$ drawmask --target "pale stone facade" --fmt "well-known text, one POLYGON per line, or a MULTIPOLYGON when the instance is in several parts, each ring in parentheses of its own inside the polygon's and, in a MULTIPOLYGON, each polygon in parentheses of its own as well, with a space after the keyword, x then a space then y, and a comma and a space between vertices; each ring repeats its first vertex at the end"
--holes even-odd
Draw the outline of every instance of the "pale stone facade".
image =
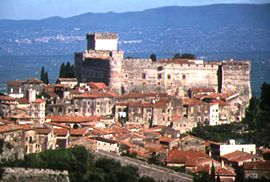
MULTIPOLYGON (((212 62, 208 62, 201 60, 175 59, 165 59, 154 62, 148 59, 124 59, 124 51, 118 51, 115 46, 109 50, 105 47, 97 49, 93 41, 92 43, 88 38, 88 46, 86 51, 81 53, 75 53, 75 74, 79 82, 95 81, 96 82, 103 81, 119 93, 135 91, 152 92, 166 92, 172 95, 183 96, 188 96, 188 89, 194 87, 207 87, 212 88, 217 92, 229 91, 232 92, 239 92, 244 107, 240 108, 243 110, 247 104, 251 95, 250 82, 250 61, 235 61, 231 60, 227 61, 212 62)), ((107 41, 111 40, 109 34, 102 34, 104 38, 109 37, 107 41)), ((113 40, 117 40, 119 36, 115 36, 113 40)), ((101 33, 90 34, 97 36, 101 33)))

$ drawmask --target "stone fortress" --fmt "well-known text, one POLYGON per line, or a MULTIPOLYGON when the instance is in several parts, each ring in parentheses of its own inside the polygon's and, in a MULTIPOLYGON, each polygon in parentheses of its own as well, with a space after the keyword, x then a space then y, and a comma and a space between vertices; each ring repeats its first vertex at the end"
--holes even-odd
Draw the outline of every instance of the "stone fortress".
POLYGON ((98 82, 104 82, 114 90, 119 93, 125 93, 133 91, 144 92, 166 92, 171 95, 182 97, 189 95, 189 89, 194 88, 214 88, 216 93, 237 93, 242 102, 241 105, 245 107, 248 103, 251 96, 250 77, 250 61, 246 60, 242 61, 229 60, 217 61, 191 60, 187 59, 165 59, 154 61, 149 60, 151 59, 125 59, 123 51, 118 50, 117 44, 118 42, 118 33, 87 33, 86 37, 87 41, 87 49, 83 52, 75 53, 75 74, 79 82, 87 82, 91 81, 98 82))

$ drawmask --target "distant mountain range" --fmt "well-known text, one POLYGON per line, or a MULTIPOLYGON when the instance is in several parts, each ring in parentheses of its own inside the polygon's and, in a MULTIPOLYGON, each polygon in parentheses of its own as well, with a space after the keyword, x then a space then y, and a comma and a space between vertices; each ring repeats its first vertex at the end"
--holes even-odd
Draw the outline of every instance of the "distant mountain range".
POLYGON ((50 54, 72 54, 76 51, 80 51, 84 50, 86 46, 85 35, 88 32, 117 32, 119 35, 119 47, 126 52, 126 55, 137 55, 155 53, 165 55, 188 52, 192 53, 205 52, 252 52, 256 51, 265 52, 270 51, 270 4, 257 5, 247 4, 219 4, 215 5, 184 7, 170 6, 135 12, 117 13, 112 12, 104 13, 88 13, 67 18, 55 17, 39 20, 0 20, 0 55, 13 54, 19 55, 24 54, 32 55, 41 54, 45 55, 50 54))

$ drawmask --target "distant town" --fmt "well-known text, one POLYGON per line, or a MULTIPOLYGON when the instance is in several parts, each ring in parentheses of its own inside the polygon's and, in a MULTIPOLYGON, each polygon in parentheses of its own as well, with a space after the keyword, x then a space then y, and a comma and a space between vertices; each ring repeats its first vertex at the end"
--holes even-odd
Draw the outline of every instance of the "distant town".
MULTIPOLYGON (((206 174, 210 175, 214 181, 229 181, 257 179, 270 180, 270 161, 265 160, 264 155, 270 152, 269 148, 231 138, 223 142, 205 139, 191 134, 194 128, 209 126, 220 126, 241 123, 246 116, 249 102, 252 97, 250 83, 250 72, 251 62, 247 60, 235 60, 205 61, 197 58, 191 54, 177 54, 172 58, 158 60, 154 54, 145 59, 124 58, 124 51, 118 49, 118 34, 106 32, 86 33, 87 45, 85 51, 74 53, 74 65, 65 66, 61 67, 60 74, 55 84, 49 84, 47 72, 42 69, 40 78, 30 78, 26 80, 10 80, 7 84, 7 94, 0 94, 0 152, 0 162, 18 159, 24 159, 25 155, 51 150, 71 148, 77 146, 83 146, 88 150, 99 155, 120 161, 122 165, 134 165, 139 168, 140 176, 148 176, 157 181, 193 181, 193 175, 206 174), (151 164, 151 169, 146 168, 151 164)), ((246 131, 244 125, 241 134, 246 131)))

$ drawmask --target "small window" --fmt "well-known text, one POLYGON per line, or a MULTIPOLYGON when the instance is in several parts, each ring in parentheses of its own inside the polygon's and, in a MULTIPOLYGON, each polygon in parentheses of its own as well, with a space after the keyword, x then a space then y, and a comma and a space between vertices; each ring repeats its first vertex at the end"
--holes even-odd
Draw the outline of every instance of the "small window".
POLYGON ((185 78, 186 80, 186 75, 184 73, 182 76, 183 81, 185 78))
POLYGON ((167 79, 171 79, 171 75, 169 73, 167 76, 167 79))
POLYGON ((161 79, 162 78, 162 74, 159 73, 158 75, 158 79, 161 79))
POLYGON ((128 78, 128 74, 126 74, 125 77, 128 78))
POLYGON ((144 79, 146 79, 146 74, 144 72, 142 75, 143 80, 144 79))
POLYGON ((160 71, 164 70, 163 69, 163 67, 162 66, 158 66, 157 70, 160 71))

